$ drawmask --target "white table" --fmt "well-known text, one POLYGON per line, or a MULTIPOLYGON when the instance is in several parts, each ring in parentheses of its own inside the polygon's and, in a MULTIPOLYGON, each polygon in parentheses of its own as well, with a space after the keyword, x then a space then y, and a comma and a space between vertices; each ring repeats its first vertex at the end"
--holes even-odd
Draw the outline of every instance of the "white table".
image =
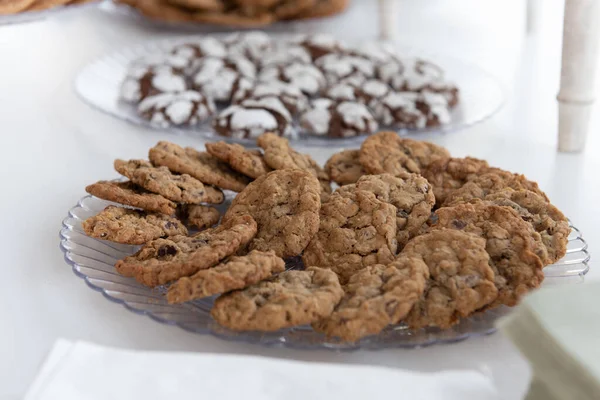
MULTIPOLYGON (((2 228, 0 241, 4 281, 0 295, 3 319, 0 328, 0 399, 20 399, 55 338, 65 337, 130 348, 254 354, 295 359, 383 365, 427 371, 455 368, 475 368, 491 375, 504 399, 519 399, 526 390, 530 374, 526 362, 500 333, 459 343, 414 350, 341 353, 264 348, 195 335, 135 315, 94 292, 70 271, 58 247, 58 231, 68 209, 84 194, 83 186, 99 179, 116 177, 111 165, 114 158, 144 157, 148 148, 161 139, 171 139, 183 145, 201 145, 197 138, 169 137, 115 120, 81 103, 71 89, 74 73, 92 59, 110 50, 158 33, 139 26, 125 18, 114 18, 94 9, 55 20, 0 28, 0 128, 3 140, 0 149, 2 193, 0 200, 2 228)), ((471 155, 487 159, 494 165, 521 172, 538 181, 551 198, 585 234, 593 255, 600 250, 599 217, 595 210, 600 201, 597 175, 600 170, 600 137, 593 129, 585 154, 556 154, 556 102, 552 99, 558 88, 562 5, 544 7, 538 37, 525 38, 523 7, 517 2, 464 0, 452 1, 405 2, 399 28, 400 37, 408 39, 416 46, 442 51, 477 62, 503 79, 512 97, 503 111, 490 121, 462 132, 427 138, 447 146, 457 156, 471 155)), ((327 25, 309 24, 310 29, 321 29, 351 36, 375 37, 375 3, 369 0, 357 0, 351 12, 327 25)), ((321 163, 333 149, 312 152, 321 163)), ((600 279, 600 273, 593 268, 586 280, 600 279)))

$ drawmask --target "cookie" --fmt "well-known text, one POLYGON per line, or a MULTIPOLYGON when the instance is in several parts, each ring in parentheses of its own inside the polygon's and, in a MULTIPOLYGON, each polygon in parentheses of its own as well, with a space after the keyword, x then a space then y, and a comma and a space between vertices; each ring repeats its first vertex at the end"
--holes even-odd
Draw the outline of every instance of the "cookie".
POLYGON ((343 52, 348 47, 334 36, 326 33, 316 33, 314 34, 302 34, 293 36, 287 39, 286 41, 294 45, 300 46, 306 49, 309 53, 313 61, 330 54, 343 52))
POLYGON ((386 62, 378 66, 376 72, 377 77, 390 85, 394 79, 402 79, 408 83, 408 90, 418 87, 421 82, 429 82, 442 80, 444 77, 444 72, 442 68, 431 62, 421 59, 417 59, 393 57, 386 62))
POLYGON ((460 320, 494 301, 498 295, 498 290, 494 283, 495 275, 488 263, 491 259, 486 251, 486 240, 476 235, 450 229, 433 231, 415 238, 409 242, 401 253, 396 263, 408 266, 418 261, 427 265, 430 277, 427 281, 425 292, 415 304, 405 321, 413 329, 429 327, 449 328, 460 320))
POLYGON ((277 135, 287 137, 295 137, 295 132, 292 127, 292 116, 280 100, 276 97, 266 97, 259 100, 248 99, 238 104, 229 106, 220 113, 213 121, 213 128, 220 135, 239 139, 244 138, 255 138, 267 132, 275 132, 277 135))
MULTIPOLYGON (((431 185, 426 179, 417 174, 407 174, 402 177, 396 177, 390 174, 383 174, 379 175, 365 175, 356 182, 355 189, 373 193, 378 200, 391 204, 396 208, 397 237, 398 249, 402 249, 410 239, 418 235, 422 226, 426 223, 430 216, 435 200, 431 185)), ((345 190, 341 187, 340 191, 345 190)))
POLYGON ((225 10, 225 5, 223 1, 219 0, 165 0, 170 4, 181 7, 185 9, 194 10, 208 11, 212 11, 217 12, 225 10))
POLYGON ((374 134, 378 127, 378 124, 368 108, 364 105, 358 102, 344 101, 338 103, 328 99, 322 98, 313 101, 310 109, 300 117, 300 124, 304 130, 311 134, 336 138, 343 138, 374 134))
POLYGON ((136 104, 148 97, 163 93, 174 93, 183 92, 189 89, 184 75, 170 66, 165 65, 151 66, 144 65, 138 66, 133 65, 127 70, 127 76, 121 86, 121 91, 120 95, 123 100, 127 102, 136 104))
POLYGON ((373 106, 374 114, 383 125, 402 129, 422 129, 428 127, 436 127, 447 124, 451 122, 450 108, 446 99, 443 95, 427 92, 420 93, 406 92, 390 92, 375 102, 373 106))
POLYGON ((256 235, 249 245, 249 249, 264 251, 274 250, 277 255, 284 258, 297 256, 302 252, 319 228, 320 186, 316 178, 306 171, 287 169, 271 172, 256 179, 234 198, 229 208, 223 217, 223 221, 228 221, 243 215, 250 215, 255 219, 258 225, 258 230, 256 235))
POLYGON ((5 2, 0 3, 0 15, 4 15, 15 14, 25 11, 29 7, 34 4, 36 0, 15 0, 11 1, 5 2))
POLYGON ((164 166, 173 172, 181 174, 187 174, 199 180, 203 183, 238 192, 244 189, 249 181, 248 178, 232 170, 224 163, 207 153, 198 151, 190 147, 183 148, 173 143, 162 141, 149 150, 149 158, 152 163, 157 166, 164 166))
POLYGON ((177 235, 187 235, 188 231, 180 221, 173 217, 158 213, 152 213, 119 207, 113 206, 108 206, 98 214, 85 220, 82 224, 84 232, 89 236, 96 238, 124 244, 140 245, 155 239, 177 235))
POLYGON ((360 177, 366 174, 366 172, 359 161, 359 156, 360 152, 357 150, 345 150, 338 153, 333 154, 326 163, 324 167, 325 171, 332 181, 337 183, 339 185, 343 185, 355 183, 360 177))
POLYGON ((489 255, 489 263, 495 275, 494 282, 498 292, 498 298, 486 307, 490 308, 504 304, 510 306, 516 305, 524 295, 532 289, 539 287, 544 278, 542 270, 542 262, 538 254, 543 255, 546 251, 541 241, 540 235, 513 210, 509 208, 481 203, 477 204, 462 204, 451 207, 444 207, 437 210, 430 230, 452 229, 474 234, 486 239, 486 250, 489 255))
POLYGON ((547 251, 548 259, 542 261, 547 264, 551 264, 556 262, 565 256, 568 243, 568 237, 571 231, 568 220, 561 211, 551 204, 546 201, 541 195, 528 190, 516 190, 509 188, 487 195, 483 200, 501 206, 506 206, 515 210, 521 217, 525 221, 531 224, 535 230, 540 234, 542 241, 547 251))
POLYGON ((247 58, 255 63, 259 63, 263 55, 271 50, 274 45, 273 41, 269 35, 260 31, 248 31, 246 32, 236 32, 229 34, 223 38, 223 42, 227 48, 228 54, 240 55, 247 58))
POLYGON ((240 78, 244 78, 252 80, 256 78, 256 68, 252 62, 243 56, 237 55, 230 55, 224 58, 208 57, 200 58, 194 62, 191 78, 193 88, 197 90, 216 101, 229 102, 236 83, 240 78))
POLYGON ((445 159, 450 157, 449 152, 444 148, 429 142, 419 141, 406 138, 401 138, 396 132, 386 131, 368 137, 363 143, 360 150, 360 162, 368 173, 373 174, 389 173, 393 175, 401 176, 407 172, 415 173, 419 173, 433 162, 439 159, 445 159))
POLYGON ((396 208, 391 204, 378 200, 373 193, 359 190, 349 190, 350 186, 343 191, 337 191, 330 196, 328 200, 321 205, 319 229, 305 250, 302 259, 305 265, 316 266, 333 270, 339 276, 342 283, 346 283, 353 274, 370 265, 381 264, 385 265, 390 263, 394 260, 398 246, 396 238, 397 229, 396 218, 396 208))
POLYGON ((368 79, 375 77, 375 66, 372 61, 361 57, 357 57, 346 54, 332 53, 323 56, 316 60, 315 64, 323 73, 330 84, 342 82, 347 82, 358 86, 368 79))
POLYGON ((369 79, 359 85, 355 85, 348 83, 339 83, 329 86, 325 91, 323 95, 325 97, 335 101, 350 101, 362 103, 373 109, 377 106, 382 98, 391 92, 391 88, 383 82, 376 79, 369 79))
POLYGON ((167 293, 167 299, 169 303, 180 303, 246 288, 285 270, 285 262, 272 251, 264 252, 255 250, 244 256, 230 258, 215 267, 199 271, 190 277, 181 278, 170 286, 167 293))
POLYGON ((363 42, 347 49, 346 52, 351 55, 364 58, 370 60, 378 67, 383 64, 391 61, 395 58, 397 58, 396 50, 393 45, 388 43, 376 42, 363 42))
POLYGON ((436 200, 436 204, 440 206, 443 204, 448 194, 461 187, 471 178, 489 168, 487 161, 469 157, 465 158, 444 158, 436 160, 429 164, 428 167, 421 170, 421 174, 431 183, 436 200))
POLYGON ((276 331, 283 328, 308 324, 329 316, 344 294, 336 275, 329 270, 311 267, 303 271, 286 271, 272 279, 260 282, 241 291, 236 291, 220 296, 215 302, 210 315, 222 326, 237 331, 276 331))
POLYGON ((275 170, 290 169, 298 169, 306 171, 310 173, 318 179, 321 187, 321 197, 325 199, 331 191, 329 178, 325 172, 312 157, 306 154, 302 154, 297 152, 290 147, 288 140, 277 136, 271 133, 266 133, 257 138, 257 143, 264 151, 264 159, 267 165, 275 170))
POLYGON ((86 187, 86 192, 98 198, 105 200, 143 209, 147 211, 151 211, 171 215, 175 212, 176 204, 160 195, 148 192, 131 182, 100 181, 86 187))
POLYGON ((299 88, 290 84, 279 81, 272 81, 268 82, 259 82, 252 86, 240 88, 233 94, 232 101, 235 105, 249 99, 260 100, 265 98, 276 97, 280 100, 292 116, 304 111, 308 108, 308 100, 299 88))
POLYGON ((503 190, 509 188, 516 190, 529 190, 541 196, 547 201, 549 201, 547 196, 539 187, 537 183, 529 180, 523 175, 509 172, 498 168, 489 168, 484 170, 481 174, 469 176, 468 180, 463 186, 448 193, 443 204, 445 206, 449 206, 467 202, 474 199, 482 199, 489 195, 503 190))
POLYGON ((231 144, 222 142, 208 143, 205 144, 208 153, 229 165, 233 169, 251 178, 255 179, 271 171, 271 169, 265 162, 261 150, 248 150, 238 144, 231 144))
POLYGON ((28 7, 26 11, 30 12, 41 11, 51 8, 56 7, 63 6, 67 4, 69 0, 36 0, 35 2, 28 7))
MULTIPOLYGON (((261 68, 264 68, 268 66, 272 66, 293 64, 311 64, 312 62, 310 54, 305 48, 297 45, 289 45, 285 44, 277 44, 263 55, 259 61, 261 68)), ((270 80, 266 80, 268 83, 270 80)))
POLYGON ((228 11, 222 12, 199 12, 193 13, 192 17, 194 22, 241 28, 257 28, 266 26, 276 21, 274 13, 270 11, 258 10, 251 8, 242 8, 238 7, 228 11), (250 11, 251 15, 247 15, 250 11))
POLYGON ((276 6, 273 10, 274 14, 278 20, 284 20, 293 19, 299 14, 308 10, 314 6, 317 2, 317 0, 281 0, 276 6))
POLYGON ((215 105, 211 99, 196 91, 186 91, 177 93, 164 93, 147 97, 139 103, 137 110, 139 115, 143 118, 148 120, 151 124, 162 128, 166 128, 172 126, 192 126, 197 125, 205 121, 213 115, 215 111, 215 105))
POLYGON ((177 216, 188 225, 199 230, 203 230, 211 227, 217 224, 220 219, 220 212, 215 208, 210 206, 190 204, 180 204, 177 210, 177 216))
POLYGON ((185 74, 190 65, 192 59, 181 55, 168 52, 154 52, 138 58, 137 58, 130 62, 127 68, 127 75, 140 78, 149 68, 161 68, 170 67, 174 73, 185 74))
POLYGON ((326 86, 327 82, 325 77, 321 71, 314 65, 295 62, 290 62, 286 64, 269 64, 262 69, 259 75, 259 80, 265 82, 269 82, 278 80, 289 83, 297 87, 309 96, 314 96, 321 92, 326 86))
POLYGON ((158 239, 147 243, 136 253, 116 262, 115 269, 124 276, 134 277, 142 284, 153 287, 173 281, 183 277, 192 275, 200 270, 213 267, 226 257, 235 254, 246 246, 256 233, 256 222, 248 215, 237 218, 234 218, 212 229, 208 229, 192 236, 175 236, 165 239, 158 239))
POLYGON ((147 17, 154 20, 172 22, 176 23, 183 22, 194 22, 193 14, 183 8, 166 3, 164 0, 145 0, 141 1, 135 1, 134 5, 137 10, 147 17))
POLYGON ((311 8, 303 12, 296 16, 296 18, 301 19, 307 19, 328 17, 339 13, 345 10, 349 4, 349 0, 317 0, 317 3, 311 8))
MULTIPOLYGON (((222 58, 227 56, 227 50, 225 46, 222 42, 215 38, 209 36, 191 40, 187 40, 184 42, 175 46, 171 50, 171 54, 188 60, 188 66, 191 66, 197 59, 205 57, 213 57, 222 58)), ((179 1, 190 1, 188 0, 176 0, 179 1)))
POLYGON ((114 163, 115 170, 125 177, 129 178, 132 182, 150 192, 162 195, 164 197, 175 202, 193 204, 208 203, 219 204, 224 201, 224 195, 220 189, 206 185, 187 174, 177 175, 171 173, 167 167, 154 167, 150 162, 143 160, 132 160, 126 161, 117 159, 114 163))
POLYGON ((396 261, 388 265, 375 265, 369 266, 353 275, 344 287, 344 296, 332 314, 327 318, 311 324, 316 331, 324 333, 331 337, 338 337, 347 342, 354 342, 366 336, 378 334, 388 325, 397 323, 407 315, 423 293, 429 274, 427 266, 419 260, 412 260, 408 264, 396 261))

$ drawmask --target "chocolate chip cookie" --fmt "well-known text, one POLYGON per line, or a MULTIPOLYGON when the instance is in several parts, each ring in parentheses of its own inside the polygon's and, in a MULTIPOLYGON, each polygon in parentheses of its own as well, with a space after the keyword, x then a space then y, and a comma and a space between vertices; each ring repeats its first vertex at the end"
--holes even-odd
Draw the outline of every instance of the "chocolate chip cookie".
POLYGON ((198 151, 189 147, 183 148, 173 143, 162 141, 149 150, 149 155, 150 161, 157 166, 164 166, 173 172, 183 174, 187 174, 207 184, 234 191, 239 192, 247 185, 249 179, 228 167, 229 166, 207 153, 198 151))
POLYGON ((177 235, 187 235, 187 230, 181 222, 173 217, 157 213, 152 213, 113 206, 108 206, 98 214, 85 220, 82 225, 85 232, 88 236, 124 244, 139 245, 158 238, 177 235))
POLYGON ((174 236, 167 239, 159 239, 149 242, 133 255, 117 262, 115 266, 116 270, 124 276, 134 277, 142 284, 153 287, 167 283, 217 265, 220 261, 244 248, 256 233, 257 226, 252 217, 247 215, 237 218, 233 218, 213 229, 208 229, 193 236, 174 236))
POLYGON ((410 327, 416 329, 433 326, 445 329, 457 323, 461 317, 465 317, 491 303, 498 295, 498 290, 494 283, 495 273, 489 265, 490 258, 486 250, 486 240, 474 234, 450 229, 433 231, 417 237, 410 241, 401 253, 397 262, 411 264, 416 259, 426 264, 429 270, 430 279, 428 279, 425 291, 420 299, 414 306, 406 321, 410 327))
POLYGON ((271 172, 256 179, 234 198, 223 219, 227 221, 242 215, 250 215, 255 219, 258 225, 258 230, 256 236, 249 244, 249 248, 263 251, 274 250, 277 255, 284 258, 296 256, 302 252, 319 228, 320 187, 316 178, 306 171, 286 169, 271 172))
POLYGON ((289 144, 288 140, 277 136, 271 133, 262 134, 257 140, 257 144, 264 150, 264 159, 267 165, 275 170, 286 169, 298 169, 306 171, 310 173, 318 179, 321 186, 321 196, 325 199, 331 192, 331 188, 329 178, 323 169, 309 155, 296 152, 289 144))
POLYGON ((169 303, 180 303, 194 300, 248 287, 285 270, 285 262, 272 251, 264 252, 254 250, 245 256, 233 257, 214 267, 199 271, 190 277, 181 278, 170 286, 166 296, 169 303))
POLYGON ((389 131, 384 132, 380 132, 367 138, 362 144, 360 152, 360 161, 367 172, 374 174, 389 173, 393 175, 401 175, 406 172, 419 173, 433 162, 439 159, 450 158, 449 152, 444 148, 429 142, 419 141, 406 138, 401 138, 397 133, 389 131))
POLYGON ((498 291, 498 298, 486 307, 490 308, 503 304, 510 306, 516 305, 524 295, 532 289, 539 287, 544 278, 542 270, 543 264, 538 254, 543 255, 547 252, 542 243, 540 235, 513 210, 507 207, 479 203, 477 204, 462 204, 451 207, 444 207, 437 210, 433 219, 432 230, 445 229, 452 229, 474 234, 486 239, 486 249, 490 259, 489 263, 495 275, 494 282, 498 291))
POLYGON ((344 294, 337 277, 331 270, 311 267, 303 271, 287 271, 270 280, 260 282, 241 291, 236 291, 220 296, 215 302, 210 315, 221 325, 232 330, 241 331, 251 330, 260 331, 274 331, 284 328, 300 325, 308 324, 329 316, 344 294))
POLYGON ((88 186, 84 189, 90 194, 101 199, 114 202, 121 204, 161 213, 171 215, 175 212, 176 204, 172 201, 160 195, 148 192, 131 182, 100 181, 96 183, 88 186))
POLYGON ((220 189, 206 185, 187 174, 177 175, 171 173, 167 167, 155 167, 149 162, 145 160, 128 160, 128 161, 117 159, 114 163, 115 170, 124 176, 128 178, 134 183, 151 192, 159 194, 166 198, 175 202, 191 204, 210 203, 215 204, 219 204, 224 201, 224 197, 223 193, 220 189))
POLYGON ((255 179, 273 170, 265 163, 261 150, 249 150, 238 144, 231 144, 221 141, 222 142, 208 143, 205 145, 208 153, 229 165, 233 169, 251 178, 255 179))
POLYGON ((357 150, 344 150, 331 156, 324 166, 325 171, 332 181, 337 183, 339 185, 343 185, 355 183, 360 177, 366 174, 366 172, 359 161, 359 156, 360 152, 357 150))
POLYGON ((346 283, 353 274, 369 265, 380 264, 386 265, 394 260, 398 246, 396 236, 397 231, 396 216, 396 208, 391 204, 378 200, 373 193, 355 189, 351 191, 352 185, 347 185, 344 191, 337 191, 330 196, 329 200, 321 205, 319 230, 305 250, 302 258, 305 265, 331 269, 339 276, 342 283, 346 283))
POLYGON ((317 331, 351 342, 356 341, 363 337, 380 333, 388 325, 397 323, 407 315, 413 306, 420 298, 424 291, 429 274, 428 267, 418 258, 409 262, 395 261, 388 265, 375 265, 369 266, 353 275, 344 287, 344 296, 330 317, 313 323, 312 327, 317 331))
POLYGON ((177 210, 177 216, 188 225, 199 230, 203 230, 211 227, 217 224, 220 219, 220 213, 216 208, 208 206, 191 204, 180 204, 177 210))

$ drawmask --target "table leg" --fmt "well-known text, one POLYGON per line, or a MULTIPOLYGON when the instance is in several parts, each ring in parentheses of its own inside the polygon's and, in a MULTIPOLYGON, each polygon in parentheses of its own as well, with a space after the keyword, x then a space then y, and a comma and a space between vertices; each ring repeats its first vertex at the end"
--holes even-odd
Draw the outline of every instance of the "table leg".
POLYGON ((396 37, 397 28, 398 12, 398 0, 379 0, 378 10, 379 12, 379 25, 380 39, 384 41, 394 41, 396 37))

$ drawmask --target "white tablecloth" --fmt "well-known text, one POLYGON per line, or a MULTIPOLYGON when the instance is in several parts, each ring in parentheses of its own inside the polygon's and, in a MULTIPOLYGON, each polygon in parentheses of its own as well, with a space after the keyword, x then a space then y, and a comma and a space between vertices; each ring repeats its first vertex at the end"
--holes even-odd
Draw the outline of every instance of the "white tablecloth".
MULTIPOLYGON (((166 134, 138 128, 104 115, 80 102, 71 88, 75 71, 104 52, 153 36, 165 35, 121 17, 116 18, 94 9, 53 20, 0 28, 0 150, 2 195, 0 199, 1 249, 4 283, 0 292, 3 316, 0 331, 0 399, 20 399, 56 338, 82 339, 113 346, 142 349, 256 354, 280 358, 380 365, 423 371, 440 371, 446 369, 475 369, 491 376, 504 399, 519 399, 525 391, 530 374, 526 362, 500 333, 454 344, 414 350, 341 353, 265 348, 196 335, 135 315, 88 288, 67 266, 59 249, 58 231, 68 209, 84 194, 84 186, 96 180, 116 176, 112 168, 112 159, 141 157, 166 134)), ((593 130, 585 154, 556 154, 556 105, 560 60, 561 2, 543 4, 539 37, 524 37, 524 2, 461 0, 453 1, 429 0, 425 2, 401 0, 400 37, 418 47, 436 50, 477 62, 500 77, 512 98, 503 111, 490 121, 462 132, 428 138, 447 146, 457 156, 471 155, 487 159, 494 165, 522 172, 537 182, 586 235, 593 256, 600 247, 598 206, 599 202, 600 136, 593 130)), ((375 37, 375 0, 357 0, 349 14, 329 24, 307 23, 309 29, 330 31, 346 37, 375 37)), ((202 145, 197 138, 168 137, 183 145, 202 145)), ((321 163, 335 149, 310 150, 321 163)), ((600 273, 592 268, 587 280, 600 279, 600 273)))

